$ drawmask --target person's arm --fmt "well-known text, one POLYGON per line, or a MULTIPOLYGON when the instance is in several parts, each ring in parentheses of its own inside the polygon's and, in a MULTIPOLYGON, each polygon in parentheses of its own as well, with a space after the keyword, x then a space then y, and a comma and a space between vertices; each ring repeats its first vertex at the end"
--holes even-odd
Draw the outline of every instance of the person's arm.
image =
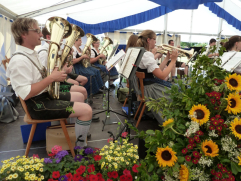
MULTIPOLYGON (((96 57, 93 57, 96 55, 93 56, 91 52, 90 64, 91 62, 92 64, 96 62, 97 60, 98 62, 98 59, 102 58, 106 58, 104 54, 101 54, 96 57)), ((93 53, 93 50, 92 51, 93 53)))
POLYGON ((160 63, 159 67, 162 71, 165 67, 167 63, 170 58, 170 53, 168 52, 165 58, 161 64, 160 63))
POLYGON ((75 64, 81 61, 82 59, 89 58, 89 56, 85 54, 81 56, 81 57, 73 59, 73 64, 75 64))

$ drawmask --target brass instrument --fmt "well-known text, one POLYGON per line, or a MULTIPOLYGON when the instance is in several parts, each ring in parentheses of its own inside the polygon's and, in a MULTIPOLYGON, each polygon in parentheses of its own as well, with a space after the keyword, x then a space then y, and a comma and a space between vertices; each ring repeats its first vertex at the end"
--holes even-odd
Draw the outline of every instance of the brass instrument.
MULTIPOLYGON (((47 30, 50 32, 51 36, 48 56, 47 71, 47 76, 49 76, 51 74, 55 67, 59 67, 58 68, 59 71, 62 66, 62 63, 60 59, 59 57, 58 59, 58 52, 60 48, 60 43, 63 38, 66 38, 71 35, 72 29, 72 28, 69 22, 66 20, 60 17, 52 17, 47 20, 46 25, 47 30)), ((59 95, 60 83, 58 82, 54 82, 48 86, 48 92, 51 98, 54 99, 59 99, 59 95)))
POLYGON ((65 64, 68 63, 68 67, 69 66, 73 65, 73 58, 70 56, 73 56, 68 54, 70 53, 73 46, 76 40, 79 36, 82 37, 86 34, 84 32, 79 26, 72 24, 71 23, 72 28, 72 32, 70 36, 67 38, 66 39, 66 43, 63 45, 65 45, 60 59, 61 59, 61 63, 62 65, 61 70, 65 64))
MULTIPOLYGON (((83 50, 82 55, 86 54, 87 55, 90 57, 91 53, 90 49, 89 48, 93 41, 97 41, 97 38, 93 35, 89 33, 86 34, 87 40, 87 41, 83 50)), ((81 61, 84 67, 87 68, 90 64, 90 58, 87 59, 86 57, 85 59, 84 59, 81 61)))
POLYGON ((194 49, 189 50, 189 51, 179 48, 174 47, 170 45, 164 44, 156 47, 161 48, 161 50, 156 51, 158 52, 166 55, 168 51, 171 55, 172 50, 175 49, 179 51, 180 53, 179 52, 179 57, 187 57, 189 59, 193 56, 194 52, 194 49))
MULTIPOLYGON (((110 38, 106 37, 104 38, 105 40, 104 45, 102 47, 99 53, 100 54, 104 54, 106 57, 108 55, 106 50, 104 49, 111 44, 113 44, 113 42, 110 38)), ((97 61, 100 62, 98 63, 102 65, 103 63, 106 59, 107 58, 101 58, 97 61)))

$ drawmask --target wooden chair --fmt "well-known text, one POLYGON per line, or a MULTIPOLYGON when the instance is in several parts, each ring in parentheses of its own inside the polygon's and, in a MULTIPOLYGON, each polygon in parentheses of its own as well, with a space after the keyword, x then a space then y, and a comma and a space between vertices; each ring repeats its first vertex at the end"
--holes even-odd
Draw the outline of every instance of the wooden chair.
POLYGON ((71 143, 70 138, 67 131, 66 126, 67 121, 66 118, 57 119, 47 120, 36 120, 32 119, 27 109, 27 105, 26 105, 25 101, 24 101, 19 97, 24 110, 26 114, 25 114, 24 118, 24 122, 29 123, 27 124, 32 124, 32 126, 29 137, 25 153, 26 158, 28 156, 31 145, 35 132, 36 128, 38 123, 51 122, 56 121, 60 121, 61 126, 63 130, 65 137, 70 149, 72 156, 75 157, 74 149, 71 143))
POLYGON ((139 124, 143 114, 146 107, 144 97, 144 87, 143 80, 145 77, 145 73, 143 72, 136 72, 136 75, 139 81, 139 85, 138 86, 140 91, 141 89, 141 95, 142 96, 138 95, 138 100, 140 100, 141 101, 136 113, 134 117, 135 120, 137 116, 140 110, 140 108, 141 110, 141 112, 137 121, 136 128, 137 128, 139 124), (143 108, 141 109, 141 106, 143 108))

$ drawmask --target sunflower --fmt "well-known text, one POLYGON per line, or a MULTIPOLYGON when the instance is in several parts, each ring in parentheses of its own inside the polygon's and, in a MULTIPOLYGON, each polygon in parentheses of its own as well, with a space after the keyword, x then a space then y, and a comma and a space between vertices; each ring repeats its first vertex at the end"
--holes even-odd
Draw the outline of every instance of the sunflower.
POLYGON ((167 166, 172 167, 177 160, 176 154, 177 153, 172 150, 172 149, 167 146, 166 148, 158 148, 156 153, 156 157, 159 165, 161 167, 165 167, 167 166))
POLYGON ((210 111, 206 108, 206 106, 200 104, 198 105, 194 105, 190 111, 189 112, 190 116, 191 114, 191 120, 196 122, 200 124, 201 125, 205 123, 209 120, 210 115, 210 111))
POLYGON ((236 118, 229 124, 231 125, 230 130, 231 128, 232 132, 235 136, 236 137, 240 139, 241 139, 241 120, 240 120, 237 118, 236 118))
POLYGON ((165 126, 169 125, 175 121, 173 119, 169 119, 163 123, 163 127, 167 127, 165 126))
POLYGON ((226 80, 227 87, 232 91, 233 90, 237 91, 241 91, 241 76, 236 74, 237 73, 230 75, 228 75, 230 76, 225 78, 226 80))
POLYGON ((202 144, 202 150, 206 156, 208 156, 213 157, 218 156, 219 149, 217 144, 211 140, 207 141, 209 140, 205 140, 202 144))
POLYGON ((232 113, 236 115, 241 112, 241 102, 240 95, 237 93, 233 93, 235 94, 230 93, 226 99, 228 102, 228 104, 225 110, 229 112, 227 113, 232 113))
POLYGON ((241 165, 241 155, 237 157, 239 161, 238 165, 241 165))
POLYGON ((179 177, 180 181, 188 181, 189 175, 189 171, 187 167, 185 165, 181 165, 181 167, 179 173, 179 177))

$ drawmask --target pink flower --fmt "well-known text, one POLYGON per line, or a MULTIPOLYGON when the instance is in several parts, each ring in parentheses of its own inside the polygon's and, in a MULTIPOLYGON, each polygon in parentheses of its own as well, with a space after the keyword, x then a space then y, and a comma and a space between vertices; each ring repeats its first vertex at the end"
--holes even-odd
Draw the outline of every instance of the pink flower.
POLYGON ((128 132, 123 132, 121 136, 125 138, 126 138, 126 137, 128 134, 128 132))
POLYGON ((36 159, 34 158, 39 158, 38 154, 33 154, 33 158, 36 159))
POLYGON ((109 142, 113 142, 113 138, 109 138, 107 141, 109 144, 109 142))
POLYGON ((128 170, 126 168, 123 172, 124 175, 130 175, 132 173, 128 170))
POLYGON ((62 146, 55 145, 51 150, 52 153, 56 154, 60 151, 62 151, 62 146))

